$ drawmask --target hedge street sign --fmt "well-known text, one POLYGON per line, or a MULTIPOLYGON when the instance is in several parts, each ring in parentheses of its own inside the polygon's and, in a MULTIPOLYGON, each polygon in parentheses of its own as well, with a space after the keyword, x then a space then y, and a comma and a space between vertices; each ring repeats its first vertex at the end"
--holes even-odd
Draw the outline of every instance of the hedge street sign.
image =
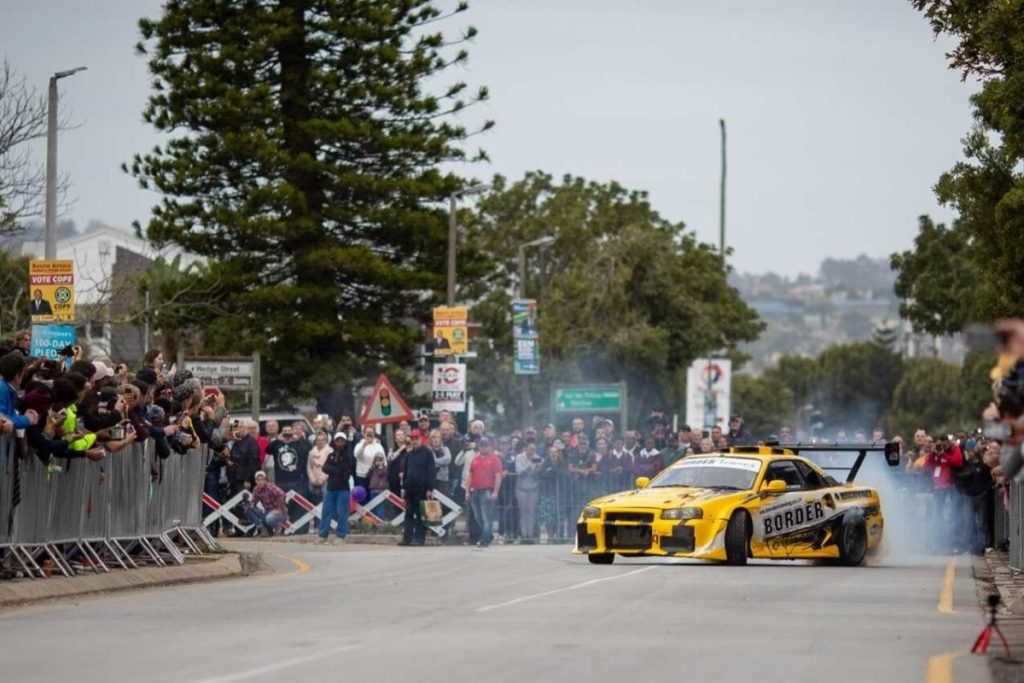
POLYGON ((254 364, 252 357, 201 357, 186 360, 183 367, 188 370, 206 386, 214 386, 223 391, 250 391, 253 387, 254 364))

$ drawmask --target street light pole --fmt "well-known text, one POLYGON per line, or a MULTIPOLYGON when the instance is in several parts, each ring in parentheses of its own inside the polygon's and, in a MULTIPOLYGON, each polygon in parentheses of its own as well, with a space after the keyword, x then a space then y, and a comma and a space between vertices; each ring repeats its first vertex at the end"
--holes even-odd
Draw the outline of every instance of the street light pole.
POLYGON ((720 253, 724 265, 725 257, 725 241, 726 179, 727 163, 726 154, 726 125, 724 119, 720 119, 721 139, 721 169, 720 192, 720 253))
POLYGON ((448 246, 446 305, 450 307, 454 305, 455 297, 456 269, 457 237, 457 198, 483 193, 490 188, 488 184, 480 184, 452 193, 449 197, 449 223, 448 246))
POLYGON ((54 73, 49 79, 47 129, 47 157, 45 191, 44 255, 46 259, 56 259, 56 186, 57 164, 57 129, 58 95, 57 80, 85 70, 85 66, 54 73))
MULTIPOLYGON (((530 247, 544 247, 555 241, 554 236, 545 236, 525 243, 519 246, 517 252, 519 282, 518 291, 519 299, 525 299, 527 290, 526 283, 526 249, 530 247)), ((532 418, 530 383, 530 375, 524 373, 521 388, 521 415, 524 429, 531 426, 532 418)))

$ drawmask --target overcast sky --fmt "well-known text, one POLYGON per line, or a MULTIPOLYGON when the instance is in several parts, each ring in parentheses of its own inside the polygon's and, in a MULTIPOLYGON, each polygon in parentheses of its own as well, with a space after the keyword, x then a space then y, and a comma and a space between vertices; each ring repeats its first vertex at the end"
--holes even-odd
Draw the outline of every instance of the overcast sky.
MULTIPOLYGON (((727 120, 729 155, 727 242, 736 250, 732 262, 738 271, 814 272, 824 257, 884 256, 912 245, 918 214, 929 213, 947 221, 951 214, 937 205, 930 189, 940 174, 960 157, 960 139, 971 125, 968 98, 974 87, 946 68, 944 42, 935 42, 925 21, 903 0, 471 0, 471 8, 451 28, 470 23, 479 29, 463 79, 490 87, 492 100, 480 113, 497 121, 495 130, 474 140, 489 152, 491 165, 472 169, 479 178, 498 172, 514 178, 531 169, 574 174, 649 191, 653 206, 669 219, 684 221, 703 241, 718 241, 719 117, 727 120)), ((140 120, 150 84, 144 61, 134 54, 138 16, 159 14, 158 0, 0 0, 0 53, 44 92, 49 73, 84 64, 89 70, 63 82, 62 96, 80 127, 61 135, 59 164, 71 177, 76 201, 69 214, 81 228, 92 219, 127 228, 134 219, 145 221, 156 198, 119 169, 121 163, 156 143, 157 135, 140 120)))

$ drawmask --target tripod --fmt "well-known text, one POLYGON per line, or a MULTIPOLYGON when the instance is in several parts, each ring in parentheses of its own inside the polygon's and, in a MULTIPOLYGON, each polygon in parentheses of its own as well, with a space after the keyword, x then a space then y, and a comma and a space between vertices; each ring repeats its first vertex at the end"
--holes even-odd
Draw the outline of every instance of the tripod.
POLYGON ((1010 657, 1010 649, 1007 641, 1004 635, 997 625, 997 612, 1000 601, 999 593, 989 594, 987 601, 988 605, 989 617, 988 623, 978 636, 971 650, 972 653, 987 653, 993 631, 996 633, 1002 642, 1007 656, 1010 657))

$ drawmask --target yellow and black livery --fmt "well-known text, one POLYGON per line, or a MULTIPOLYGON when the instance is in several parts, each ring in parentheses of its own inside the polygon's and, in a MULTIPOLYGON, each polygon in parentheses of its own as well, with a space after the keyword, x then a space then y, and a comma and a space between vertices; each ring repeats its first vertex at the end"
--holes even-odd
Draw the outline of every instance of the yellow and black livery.
POLYGON ((861 564, 867 552, 880 545, 884 524, 878 490, 853 483, 868 453, 883 452, 890 467, 899 463, 899 444, 795 444, 784 446, 740 447, 723 452, 686 457, 665 469, 652 480, 638 478, 635 489, 597 498, 583 508, 577 523, 574 553, 587 555, 592 564, 610 564, 616 556, 671 556, 718 561, 736 565, 745 564, 748 558, 781 559, 828 559, 852 566, 861 564), (801 450, 832 457, 840 451, 856 456, 853 463, 844 482, 836 481, 811 459, 800 455, 801 450))

